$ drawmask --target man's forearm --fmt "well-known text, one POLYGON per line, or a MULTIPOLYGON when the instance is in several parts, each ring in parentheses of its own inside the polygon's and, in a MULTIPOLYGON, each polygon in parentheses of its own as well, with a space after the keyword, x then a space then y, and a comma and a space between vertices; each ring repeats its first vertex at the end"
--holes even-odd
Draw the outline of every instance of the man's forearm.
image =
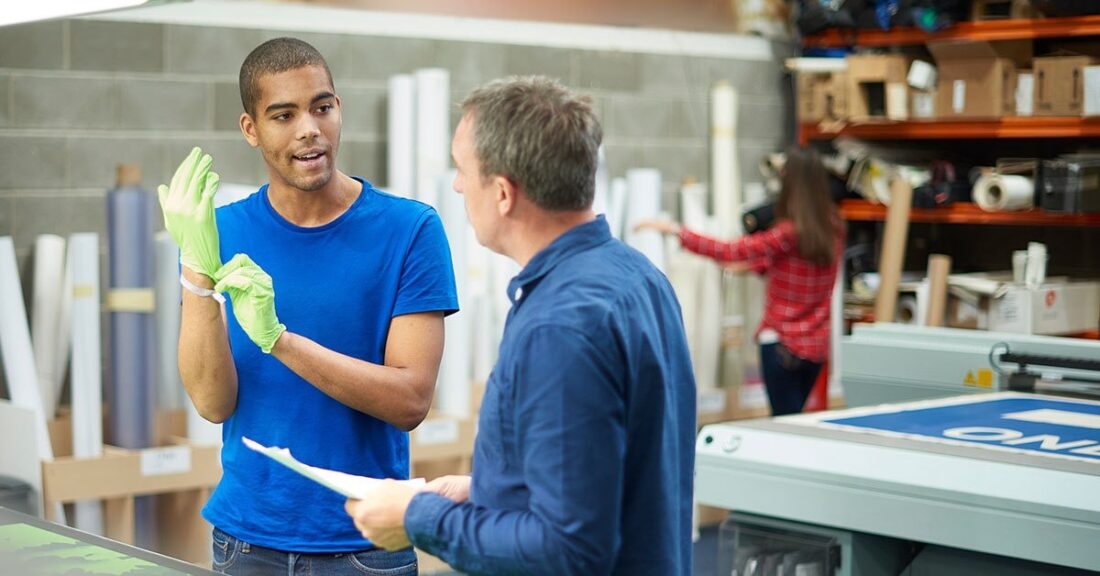
POLYGON ((303 336, 288 331, 282 334, 271 353, 291 370, 329 396, 345 405, 384 421, 406 431, 415 428, 426 416, 434 393, 435 371, 419 370, 409 367, 379 365, 344 355, 326 348, 303 336))
MULTIPOLYGON (((182 306, 178 360, 181 379, 199 415, 217 424, 232 415, 235 408, 237 395, 237 376, 229 345, 227 332, 221 306, 215 299, 196 295, 185 289, 182 293, 182 306)), ((203 288, 213 288, 213 281, 184 267, 184 276, 194 284, 203 288)))

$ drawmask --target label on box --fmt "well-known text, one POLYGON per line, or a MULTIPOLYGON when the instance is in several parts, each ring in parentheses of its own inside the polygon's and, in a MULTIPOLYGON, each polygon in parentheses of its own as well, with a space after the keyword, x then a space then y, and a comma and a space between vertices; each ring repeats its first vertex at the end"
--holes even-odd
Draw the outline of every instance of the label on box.
POLYGON ((954 80, 952 86, 952 108, 955 114, 959 114, 963 112, 965 108, 966 98, 966 84, 965 80, 954 80))
POLYGON ((440 418, 423 421, 417 428, 414 433, 414 442, 419 445, 433 445, 453 443, 459 441, 459 424, 457 420, 453 419, 440 418))
POLYGON ((1016 114, 1019 116, 1029 116, 1033 115, 1034 93, 1034 76, 1030 73, 1022 73, 1017 76, 1016 99, 1016 114))
POLYGON ((171 447, 148 449, 140 451, 141 459, 141 475, 146 476, 155 476, 188 473, 191 469, 191 449, 186 446, 171 447))
POLYGON ((697 408, 699 414, 716 414, 721 413, 725 410, 726 404, 726 391, 718 389, 716 390, 699 390, 697 397, 697 408))
POLYGON ((1085 67, 1084 78, 1084 93, 1083 116, 1100 116, 1100 66, 1089 66, 1085 67))
POLYGON ((913 114, 914 118, 933 118, 935 114, 935 109, 934 105, 935 101, 933 94, 927 93, 916 93, 913 97, 913 114))
POLYGON ((887 83, 886 88, 886 95, 887 117, 893 120, 907 120, 909 116, 908 107, 908 86, 904 83, 887 83))

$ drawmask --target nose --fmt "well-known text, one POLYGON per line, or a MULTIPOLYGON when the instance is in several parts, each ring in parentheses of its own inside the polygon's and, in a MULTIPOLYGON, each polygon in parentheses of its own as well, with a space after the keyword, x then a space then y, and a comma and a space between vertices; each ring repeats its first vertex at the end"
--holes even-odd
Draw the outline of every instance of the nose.
POLYGON ((311 114, 303 114, 299 116, 298 131, 297 139, 302 140, 309 140, 315 138, 320 134, 320 130, 318 122, 311 114))

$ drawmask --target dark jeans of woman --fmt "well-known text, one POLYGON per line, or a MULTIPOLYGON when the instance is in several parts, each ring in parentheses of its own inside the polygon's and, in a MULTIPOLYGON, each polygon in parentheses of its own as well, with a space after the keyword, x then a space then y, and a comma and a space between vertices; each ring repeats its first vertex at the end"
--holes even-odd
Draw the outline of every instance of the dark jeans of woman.
POLYGON ((817 379, 823 364, 809 361, 796 356, 780 343, 760 345, 761 369, 773 416, 800 413, 817 379))

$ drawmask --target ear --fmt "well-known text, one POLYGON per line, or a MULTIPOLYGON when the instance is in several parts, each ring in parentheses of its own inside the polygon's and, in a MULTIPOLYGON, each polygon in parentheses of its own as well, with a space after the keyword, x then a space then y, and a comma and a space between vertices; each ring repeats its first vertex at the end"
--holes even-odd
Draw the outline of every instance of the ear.
POLYGON ((256 148, 258 145, 258 139, 255 122, 247 112, 243 112, 239 119, 239 125, 241 132, 248 143, 251 147, 256 148))
POLYGON ((493 177, 493 188, 497 204, 498 212, 501 216, 507 216, 513 212, 516 207, 518 198, 519 191, 512 181, 505 177, 498 175, 493 177))

